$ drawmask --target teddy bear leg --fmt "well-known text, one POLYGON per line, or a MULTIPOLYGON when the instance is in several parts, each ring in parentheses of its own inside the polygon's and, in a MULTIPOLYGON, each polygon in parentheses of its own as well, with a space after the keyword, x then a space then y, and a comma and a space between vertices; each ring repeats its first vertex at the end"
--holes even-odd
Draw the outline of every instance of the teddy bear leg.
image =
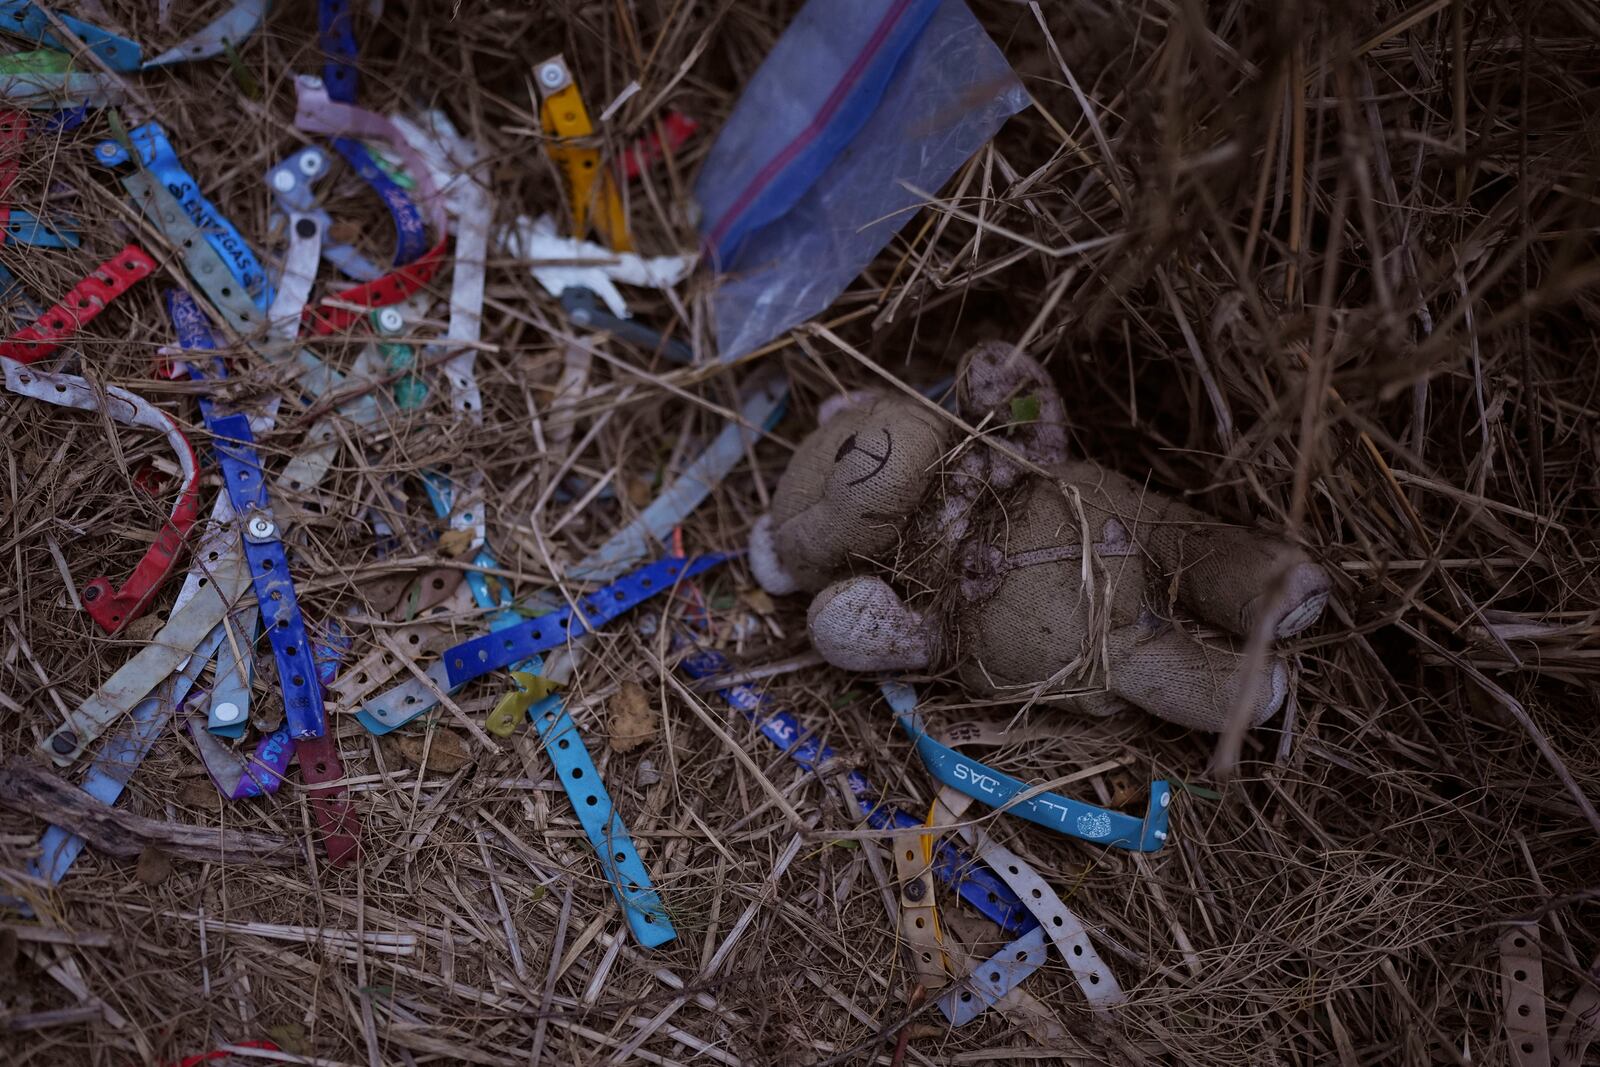
POLYGON ((1241 700, 1249 701, 1248 725, 1260 725, 1280 709, 1288 693, 1288 670, 1283 658, 1271 655, 1252 676, 1241 647, 1227 639, 1201 643, 1176 626, 1151 634, 1140 626, 1127 626, 1111 633, 1108 684, 1109 690, 1157 716, 1190 728, 1215 732, 1223 729, 1241 700))
POLYGON ((875 577, 857 577, 834 582, 816 595, 808 611, 807 623, 812 645, 829 663, 850 671, 881 671, 926 668, 932 661, 937 645, 936 632, 924 616, 907 608, 887 582, 875 577))
POLYGON ((1297 547, 1255 531, 1219 525, 1218 519, 1173 501, 1157 524, 1152 524, 1147 542, 1164 569, 1178 576, 1178 598, 1201 618, 1240 636, 1248 636, 1263 622, 1270 637, 1285 638, 1306 629, 1318 619, 1332 591, 1328 574, 1297 547))

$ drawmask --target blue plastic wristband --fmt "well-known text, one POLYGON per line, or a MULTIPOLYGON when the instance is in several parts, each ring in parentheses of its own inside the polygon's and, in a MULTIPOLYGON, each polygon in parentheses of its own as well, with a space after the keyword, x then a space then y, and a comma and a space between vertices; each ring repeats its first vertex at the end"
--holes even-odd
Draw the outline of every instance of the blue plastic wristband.
MULTIPOLYGON (((137 43, 57 11, 55 16, 112 70, 124 73, 138 71, 142 65, 141 48, 137 43)), ((0 29, 26 38, 40 45, 59 51, 70 51, 68 44, 59 38, 49 20, 39 8, 28 0, 0 0, 0 29)))
POLYGON ((362 180, 372 188, 388 210, 394 222, 396 236, 395 267, 404 266, 422 257, 430 248, 425 220, 419 207, 373 160, 369 152, 361 142, 348 138, 334 138, 332 145, 362 180))
POLYGON ((576 612, 572 605, 462 643, 447 650, 442 656, 452 688, 535 655, 558 647, 594 629, 680 582, 698 575, 729 559, 727 554, 704 554, 686 559, 667 558, 638 569, 578 601, 576 612))
POLYGON ((358 52, 348 0, 319 0, 318 9, 319 43, 324 56, 324 69, 323 78, 330 100, 346 103, 355 103, 358 81, 354 62, 358 52))
POLYGON ((939 998, 938 1007, 953 1026, 962 1026, 974 1020, 1047 962, 1047 939, 1043 928, 1037 927, 1001 948, 994 956, 977 964, 966 982, 951 989, 939 998))
POLYGON ((81 242, 76 232, 69 228, 44 223, 29 211, 12 207, 9 212, 6 224, 0 231, 0 237, 6 243, 26 244, 34 247, 62 249, 79 247, 81 242))
MULTIPOLYGON (((225 636, 220 626, 212 631, 193 652, 183 668, 158 687, 157 693, 134 707, 130 713, 131 721, 127 728, 109 740, 92 764, 79 787, 104 804, 115 804, 136 770, 223 640, 225 636)), ((38 855, 28 862, 28 874, 54 885, 61 881, 85 846, 83 838, 52 824, 40 839, 38 855)))
POLYGON ((1147 853, 1161 848, 1166 844, 1171 791, 1167 781, 1153 780, 1147 812, 1142 818, 1088 804, 1052 793, 1027 795, 1032 787, 938 742, 926 732, 916 708, 916 692, 902 683, 886 682, 880 687, 931 774, 941 783, 965 795, 1068 836, 1096 843, 1147 853))
MULTIPOLYGON (((221 414, 213 402, 202 400, 202 415, 214 439, 214 448, 230 500, 241 523, 244 546, 261 615, 275 659, 287 725, 294 739, 308 739, 322 737, 327 730, 321 688, 311 646, 290 574, 287 558, 272 511, 264 475, 247 415, 240 413, 221 414)), ((167 293, 167 307, 183 349, 214 350, 216 342, 199 308, 186 293, 174 290, 167 293)), ((191 365, 193 376, 205 380, 205 371, 191 365)))
MULTIPOLYGON (((129 130, 129 139, 140 153, 143 166, 179 201, 194 224, 199 227, 235 279, 260 309, 265 310, 271 306, 273 292, 265 271, 255 254, 238 230, 202 193, 198 183, 184 168, 160 124, 152 121, 129 130)), ((132 162, 123 146, 115 140, 99 142, 95 150, 96 160, 106 166, 126 166, 132 162)))
MULTIPOLYGON (((1009 933, 1021 933, 1038 924, 1012 890, 959 847, 945 840, 936 846, 933 869, 935 876, 955 889, 962 898, 1009 933)), ((769 695, 743 684, 719 690, 719 695, 751 722, 768 739, 806 771, 813 772, 836 759, 834 751, 813 734, 806 732, 790 711, 780 709, 769 695)), ((877 829, 910 829, 924 826, 924 821, 880 801, 877 792, 858 770, 846 773, 846 783, 866 811, 867 823, 877 829)), ((731 671, 729 659, 717 650, 698 649, 680 661, 679 667, 693 678, 714 677, 731 671)), ((681 649, 689 644, 682 637, 674 645, 681 649)))
POLYGON ((529 717, 572 802, 580 822, 597 855, 636 939, 644 947, 655 947, 673 939, 676 934, 639 855, 610 798, 575 725, 559 697, 550 697, 529 709, 529 717))
MULTIPOLYGON (((559 696, 551 696, 529 708, 528 714, 566 791, 636 940, 645 947, 655 947, 673 939, 676 934, 635 846, 610 797, 577 728, 559 696)), ((475 601, 483 609, 501 608, 490 620, 492 632, 522 625, 526 620, 511 607, 512 597, 503 583, 498 601, 491 593, 484 575, 470 570, 465 575, 475 601)), ((455 487, 447 475, 434 471, 424 472, 424 486, 438 517, 448 518, 453 511, 455 487)), ((543 665, 536 656, 511 666, 513 670, 537 673, 543 665)), ((494 557, 485 550, 479 552, 474 562, 483 567, 497 567, 494 557)))
MULTIPOLYGON (((392 216, 396 231, 395 266, 403 266, 422 257, 430 248, 424 217, 416 204, 376 163, 364 144, 349 138, 336 138, 332 142, 334 148, 381 199, 392 216)), ((355 65, 358 52, 348 0, 320 0, 318 7, 319 43, 324 55, 323 83, 331 101, 353 105, 357 99, 358 77, 355 65)))

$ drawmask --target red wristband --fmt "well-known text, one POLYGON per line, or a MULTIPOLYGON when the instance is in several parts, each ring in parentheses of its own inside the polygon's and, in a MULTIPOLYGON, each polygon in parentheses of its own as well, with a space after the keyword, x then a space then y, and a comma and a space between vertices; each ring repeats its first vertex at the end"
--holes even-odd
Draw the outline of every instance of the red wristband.
POLYGON ((56 304, 42 314, 36 322, 0 344, 0 354, 22 363, 32 363, 57 351, 63 343, 96 317, 109 303, 135 283, 155 271, 156 262, 136 244, 130 243, 76 285, 56 304))
POLYGON ((343 785, 329 786, 343 777, 343 767, 339 758, 337 743, 330 733, 316 739, 298 739, 294 742, 303 779, 309 790, 313 813, 317 821, 330 865, 347 866, 357 861, 359 854, 360 819, 353 805, 346 797, 346 789, 343 785))
POLYGON ((444 262, 449 238, 442 238, 437 244, 419 259, 395 269, 372 281, 325 297, 322 303, 335 302, 354 305, 361 310, 335 306, 330 307, 308 306, 302 316, 303 333, 313 336, 323 336, 347 329, 362 320, 368 310, 404 302, 431 281, 444 262))

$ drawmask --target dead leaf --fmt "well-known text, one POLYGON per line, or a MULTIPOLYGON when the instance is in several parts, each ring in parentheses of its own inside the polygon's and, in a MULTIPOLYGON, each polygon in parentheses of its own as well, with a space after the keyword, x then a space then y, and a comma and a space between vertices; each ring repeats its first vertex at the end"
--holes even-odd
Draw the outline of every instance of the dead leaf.
POLYGON ((283 1051, 299 1056, 306 1056, 311 1050, 304 1027, 293 1022, 271 1027, 266 1030, 267 1035, 283 1051))
POLYGON ((129 640, 145 643, 149 643, 165 624, 164 620, 157 612, 141 616, 129 623, 123 628, 121 636, 129 640))
POLYGON ((171 860, 160 850, 153 846, 146 846, 140 854, 135 871, 135 879, 146 886, 158 886, 172 874, 171 860))
POLYGON ((649 505, 654 496, 654 491, 650 482, 640 477, 628 477, 625 481, 625 491, 630 502, 636 507, 641 509, 649 505))
POLYGON ((473 531, 469 529, 452 529, 441 534, 438 541, 439 551, 445 556, 451 558, 458 558, 466 554, 472 548, 473 531))
POLYGON ((658 729, 658 716, 642 686, 633 681, 625 681, 608 703, 610 744, 613 751, 621 753, 629 752, 653 739, 658 729))
POLYGON ((216 787, 209 779, 200 778, 187 780, 179 787, 176 798, 182 806, 193 809, 210 810, 220 807, 222 798, 216 787))
POLYGON ((453 773, 472 762, 471 754, 464 740, 457 734, 447 729, 437 728, 431 732, 431 744, 427 734, 402 734, 395 738, 394 747, 405 761, 413 766, 422 767, 426 748, 426 769, 446 774, 453 773))
POLYGON ((1123 768, 1117 768, 1108 772, 1106 776, 1112 794, 1109 806, 1116 809, 1120 809, 1130 806, 1140 797, 1147 786, 1137 781, 1129 771, 1123 768))
POLYGON ((770 595, 764 590, 758 587, 752 587, 741 592, 741 599, 756 613, 763 616, 775 614, 775 605, 770 595))
POLYGON ((362 237, 362 227, 360 223, 347 218, 335 221, 328 226, 326 235, 329 240, 337 244, 349 244, 358 240, 362 237))

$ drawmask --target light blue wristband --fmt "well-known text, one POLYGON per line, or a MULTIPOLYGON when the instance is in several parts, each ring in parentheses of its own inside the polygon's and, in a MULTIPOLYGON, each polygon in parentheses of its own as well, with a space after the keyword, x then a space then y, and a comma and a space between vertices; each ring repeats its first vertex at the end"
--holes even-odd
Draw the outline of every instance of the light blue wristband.
POLYGON ((1030 786, 940 743, 928 734, 916 709, 916 692, 903 683, 886 682, 880 687, 931 774, 942 784, 982 802, 1071 837, 1130 850, 1148 852, 1160 849, 1166 844, 1171 789, 1164 780, 1153 781, 1147 812, 1142 818, 1088 804, 1052 793, 1032 793, 1030 786))

